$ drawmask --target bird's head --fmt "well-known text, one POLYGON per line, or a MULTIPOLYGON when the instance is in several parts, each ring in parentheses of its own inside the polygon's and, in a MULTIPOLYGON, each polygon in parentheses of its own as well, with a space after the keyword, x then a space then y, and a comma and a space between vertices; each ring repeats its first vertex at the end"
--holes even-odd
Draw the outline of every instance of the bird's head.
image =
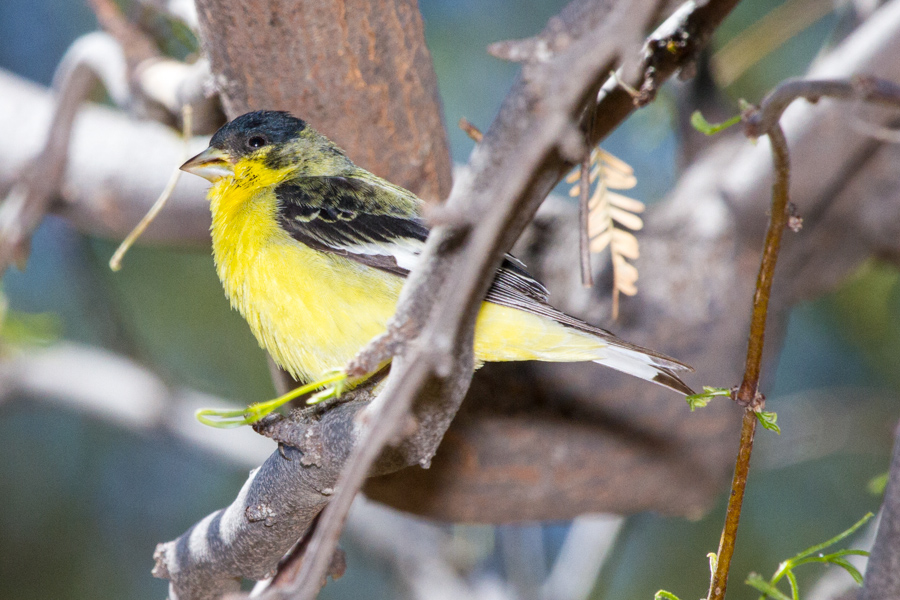
POLYGON ((214 134, 207 149, 182 165, 181 169, 215 182, 225 178, 233 178, 238 184, 251 182, 255 185, 270 185, 286 178, 299 176, 336 175, 352 164, 343 152, 330 141, 310 127, 302 120, 282 111, 256 111, 238 117, 225 125, 214 134))

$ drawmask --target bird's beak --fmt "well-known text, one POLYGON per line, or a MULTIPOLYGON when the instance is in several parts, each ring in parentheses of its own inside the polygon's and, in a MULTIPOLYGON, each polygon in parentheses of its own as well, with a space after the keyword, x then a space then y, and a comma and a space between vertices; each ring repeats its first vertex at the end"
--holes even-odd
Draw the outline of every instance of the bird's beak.
POLYGON ((224 151, 213 147, 209 147, 204 151, 190 159, 179 168, 186 172, 194 174, 213 182, 225 177, 229 177, 234 175, 234 170, 230 155, 224 151))

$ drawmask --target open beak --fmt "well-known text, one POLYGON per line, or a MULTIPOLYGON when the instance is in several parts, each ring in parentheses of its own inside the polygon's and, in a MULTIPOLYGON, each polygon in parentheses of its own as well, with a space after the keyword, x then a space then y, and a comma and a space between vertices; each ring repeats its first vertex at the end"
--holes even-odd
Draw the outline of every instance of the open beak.
POLYGON ((190 159, 179 168, 186 172, 194 174, 213 182, 225 177, 229 177, 234 175, 234 171, 230 156, 227 152, 213 147, 209 147, 204 151, 190 159))

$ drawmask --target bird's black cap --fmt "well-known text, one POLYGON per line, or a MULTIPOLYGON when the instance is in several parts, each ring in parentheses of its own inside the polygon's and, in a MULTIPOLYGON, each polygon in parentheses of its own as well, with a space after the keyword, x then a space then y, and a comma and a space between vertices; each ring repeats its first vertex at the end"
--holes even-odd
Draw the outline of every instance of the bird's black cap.
POLYGON ((264 110, 247 113, 232 120, 217 131, 213 136, 210 142, 210 146, 240 154, 268 144, 277 144, 289 141, 294 138, 308 126, 303 120, 292 116, 289 112, 264 110))

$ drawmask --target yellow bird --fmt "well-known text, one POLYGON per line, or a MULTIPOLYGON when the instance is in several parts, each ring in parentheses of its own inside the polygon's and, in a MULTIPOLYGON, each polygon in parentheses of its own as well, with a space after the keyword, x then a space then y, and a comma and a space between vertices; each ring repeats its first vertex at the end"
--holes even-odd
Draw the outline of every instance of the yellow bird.
MULTIPOLYGON (((275 362, 300 381, 314 381, 346 363, 372 338, 384 332, 396 306, 405 277, 415 265, 429 231, 421 216, 423 202, 415 195, 356 166, 342 150, 303 121, 284 112, 261 111, 244 114, 221 128, 212 138, 208 149, 186 162, 181 169, 212 181, 208 196, 212 215, 212 244, 217 271, 231 304, 243 315, 261 346, 270 352, 275 362)), ((478 362, 535 360, 561 362, 593 361, 689 395, 694 392, 675 374, 692 368, 671 358, 624 341, 609 332, 565 314, 548 304, 548 291, 524 270, 524 265, 508 254, 496 274, 477 318, 473 351, 478 362)))

